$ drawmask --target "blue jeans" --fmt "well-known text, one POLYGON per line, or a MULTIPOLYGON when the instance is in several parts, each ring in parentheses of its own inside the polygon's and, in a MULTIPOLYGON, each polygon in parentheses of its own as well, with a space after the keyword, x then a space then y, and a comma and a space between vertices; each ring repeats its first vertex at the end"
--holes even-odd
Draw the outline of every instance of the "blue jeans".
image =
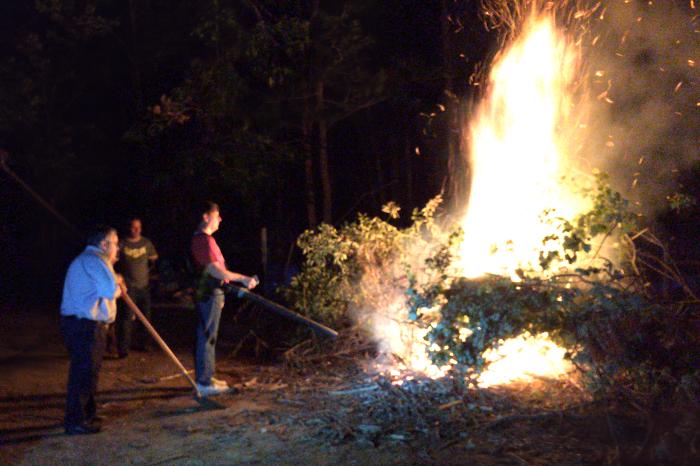
POLYGON ((198 319, 194 360, 195 358, 195 378, 196 382, 202 385, 211 385, 211 380, 215 373, 215 348, 221 314, 224 304, 224 300, 225 296, 223 291, 219 289, 215 289, 207 301, 197 303, 198 319))

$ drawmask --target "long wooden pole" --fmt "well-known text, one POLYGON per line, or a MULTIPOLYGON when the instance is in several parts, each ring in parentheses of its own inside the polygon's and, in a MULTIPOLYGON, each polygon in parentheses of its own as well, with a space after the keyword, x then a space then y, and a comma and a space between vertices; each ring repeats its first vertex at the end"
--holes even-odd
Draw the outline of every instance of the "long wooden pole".
POLYGON ((15 172, 10 169, 6 162, 9 155, 6 151, 0 149, 0 165, 6 173, 38 202, 50 212, 73 233, 81 239, 83 236, 74 225, 69 222, 57 211, 16 174, 15 172))
POLYGON ((122 298, 129 308, 136 316, 159 345, 176 365, 195 391, 195 398, 200 402, 205 402, 208 404, 213 404, 218 408, 227 408, 223 405, 220 405, 212 400, 208 400, 201 395, 196 383, 189 374, 189 373, 176 356, 167 345, 133 301, 126 292, 122 292, 122 298))

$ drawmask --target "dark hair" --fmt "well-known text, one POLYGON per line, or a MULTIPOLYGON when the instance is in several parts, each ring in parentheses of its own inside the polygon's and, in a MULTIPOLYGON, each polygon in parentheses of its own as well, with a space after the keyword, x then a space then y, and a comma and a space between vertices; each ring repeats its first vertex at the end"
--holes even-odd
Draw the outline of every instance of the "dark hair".
POLYGON ((216 211, 220 211, 219 205, 218 204, 211 201, 205 201, 200 204, 198 212, 200 216, 206 214, 216 211))
POLYGON ((113 232, 116 233, 116 229, 108 225, 100 224, 96 224, 91 227, 88 233, 87 238, 87 245, 98 247, 101 241, 103 240, 113 232))

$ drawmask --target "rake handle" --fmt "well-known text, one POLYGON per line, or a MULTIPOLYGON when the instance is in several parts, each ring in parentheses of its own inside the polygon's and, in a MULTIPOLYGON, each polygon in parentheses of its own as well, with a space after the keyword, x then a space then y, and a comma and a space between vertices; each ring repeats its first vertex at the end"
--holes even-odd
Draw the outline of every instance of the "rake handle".
POLYGON ((125 292, 123 287, 121 296, 129 308, 141 322, 150 334, 180 370, 183 375, 194 389, 197 398, 203 398, 197 387, 196 383, 189 374, 187 370, 161 337, 126 292, 125 292))

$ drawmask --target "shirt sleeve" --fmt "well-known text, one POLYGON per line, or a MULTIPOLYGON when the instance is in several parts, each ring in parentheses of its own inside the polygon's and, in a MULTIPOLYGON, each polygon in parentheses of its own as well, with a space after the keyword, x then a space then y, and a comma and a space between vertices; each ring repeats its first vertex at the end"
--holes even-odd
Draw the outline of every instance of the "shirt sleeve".
POLYGON ((157 256, 158 254, 156 249, 152 242, 149 240, 146 245, 147 251, 147 257, 150 259, 157 256))
POLYGON ((85 271, 87 275, 92 281, 94 285, 96 294, 100 298, 112 300, 120 296, 120 289, 116 282, 115 277, 104 262, 97 256, 85 264, 85 271))

